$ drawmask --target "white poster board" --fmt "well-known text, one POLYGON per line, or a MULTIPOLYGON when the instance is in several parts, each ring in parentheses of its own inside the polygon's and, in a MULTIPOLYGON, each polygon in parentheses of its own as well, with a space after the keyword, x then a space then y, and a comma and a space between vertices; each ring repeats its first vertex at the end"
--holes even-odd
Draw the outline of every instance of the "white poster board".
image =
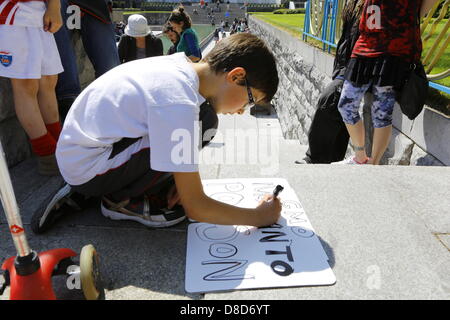
POLYGON ((328 263, 328 258, 294 191, 285 179, 267 178, 269 179, 240 179, 204 180, 203 185, 206 194, 214 199, 233 205, 246 208, 255 208, 264 194, 272 193, 277 185, 285 187, 279 196, 282 203, 282 216, 276 225, 265 228, 258 228, 246 226, 225 226, 202 223, 193 223, 189 225, 188 232, 185 287, 187 292, 194 293, 235 290, 241 289, 328 285, 336 283, 335 276, 328 263))

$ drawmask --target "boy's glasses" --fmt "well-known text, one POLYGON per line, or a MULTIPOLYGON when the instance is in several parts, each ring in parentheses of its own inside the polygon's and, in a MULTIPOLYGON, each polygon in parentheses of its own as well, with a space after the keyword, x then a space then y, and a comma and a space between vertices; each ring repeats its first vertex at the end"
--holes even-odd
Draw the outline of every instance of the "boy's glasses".
POLYGON ((251 90, 250 86, 249 86, 247 78, 245 76, 245 84, 247 89, 248 97, 249 102, 245 105, 243 109, 246 110, 255 106, 255 101, 252 93, 251 90))

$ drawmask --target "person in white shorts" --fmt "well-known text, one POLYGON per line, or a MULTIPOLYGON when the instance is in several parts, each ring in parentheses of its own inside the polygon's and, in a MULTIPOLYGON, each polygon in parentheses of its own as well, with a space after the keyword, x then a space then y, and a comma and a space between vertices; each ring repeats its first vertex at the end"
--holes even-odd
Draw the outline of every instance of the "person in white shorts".
POLYGON ((57 76, 63 69, 57 47, 53 35, 62 25, 59 0, 0 0, 0 76, 11 79, 16 114, 19 121, 29 137, 32 149, 38 157, 39 172, 44 175, 55 175, 59 174, 55 156, 56 145, 61 129, 55 91, 57 76))

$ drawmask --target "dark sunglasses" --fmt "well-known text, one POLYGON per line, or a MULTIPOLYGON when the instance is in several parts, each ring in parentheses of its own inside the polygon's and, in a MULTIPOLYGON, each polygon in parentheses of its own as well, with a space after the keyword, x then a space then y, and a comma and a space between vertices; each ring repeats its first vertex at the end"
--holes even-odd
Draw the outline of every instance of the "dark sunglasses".
POLYGON ((248 97, 249 102, 245 105, 243 109, 246 110, 253 107, 255 105, 255 101, 252 93, 251 90, 250 86, 249 86, 247 78, 245 76, 245 84, 247 89, 248 97))

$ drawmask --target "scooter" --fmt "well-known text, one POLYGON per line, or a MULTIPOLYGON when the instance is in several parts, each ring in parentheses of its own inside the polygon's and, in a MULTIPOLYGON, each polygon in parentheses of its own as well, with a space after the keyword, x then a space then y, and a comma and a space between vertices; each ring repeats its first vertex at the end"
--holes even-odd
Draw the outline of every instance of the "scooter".
POLYGON ((38 253, 32 250, 29 246, 19 211, 2 146, 0 142, 0 197, 7 219, 10 233, 17 251, 17 256, 7 259, 3 264, 0 270, 0 296, 4 293, 6 287, 10 286, 10 300, 55 300, 56 296, 52 286, 52 276, 65 275, 69 278, 74 279, 72 289, 82 289, 84 295, 87 300, 96 300, 104 296, 99 270, 99 257, 93 245, 85 245, 81 250, 79 266, 71 259, 78 255, 73 250, 65 248, 49 250, 44 252, 38 253))

